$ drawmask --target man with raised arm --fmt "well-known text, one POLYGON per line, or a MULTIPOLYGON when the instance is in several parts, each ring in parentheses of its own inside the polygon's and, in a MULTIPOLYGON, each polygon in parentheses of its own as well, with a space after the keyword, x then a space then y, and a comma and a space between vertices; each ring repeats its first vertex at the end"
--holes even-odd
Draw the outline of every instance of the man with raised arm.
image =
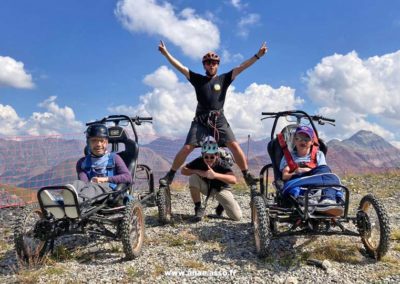
POLYGON ((231 128, 224 115, 223 109, 228 88, 234 79, 243 71, 249 67, 262 57, 267 51, 267 47, 265 41, 261 46, 257 53, 247 60, 227 73, 217 75, 220 58, 215 52, 209 52, 204 55, 202 61, 206 76, 194 72, 190 70, 169 53, 163 41, 161 41, 158 48, 171 64, 188 79, 195 89, 197 101, 196 113, 192 123, 184 145, 177 154, 170 170, 164 177, 160 179, 160 185, 166 185, 172 183, 175 174, 195 147, 201 146, 200 143, 207 136, 214 136, 220 146, 225 145, 229 148, 233 155, 237 164, 241 170, 244 178, 247 184, 253 184, 257 181, 248 170, 248 166, 243 152, 233 133, 231 128))

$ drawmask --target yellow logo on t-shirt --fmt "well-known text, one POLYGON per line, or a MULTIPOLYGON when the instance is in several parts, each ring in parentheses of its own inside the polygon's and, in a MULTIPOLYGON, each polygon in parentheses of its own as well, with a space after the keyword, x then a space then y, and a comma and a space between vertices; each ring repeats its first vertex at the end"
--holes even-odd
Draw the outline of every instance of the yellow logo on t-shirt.
POLYGON ((216 91, 220 91, 221 90, 221 86, 217 83, 218 84, 214 84, 214 90, 216 91))

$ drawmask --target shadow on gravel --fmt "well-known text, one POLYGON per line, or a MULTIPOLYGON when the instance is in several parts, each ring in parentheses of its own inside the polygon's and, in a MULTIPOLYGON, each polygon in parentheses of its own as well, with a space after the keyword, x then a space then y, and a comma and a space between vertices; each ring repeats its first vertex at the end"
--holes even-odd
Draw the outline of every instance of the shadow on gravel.
POLYGON ((8 275, 15 274, 15 271, 17 271, 17 266, 18 268, 17 261, 15 251, 14 249, 10 249, 1 256, 0 263, 0 275, 8 275))

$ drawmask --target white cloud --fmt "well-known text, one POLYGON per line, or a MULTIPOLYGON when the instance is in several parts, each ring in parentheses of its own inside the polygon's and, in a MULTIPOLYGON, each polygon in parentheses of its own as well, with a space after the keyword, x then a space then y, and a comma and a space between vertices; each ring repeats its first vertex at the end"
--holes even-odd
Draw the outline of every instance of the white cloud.
POLYGON ((3 135, 7 136, 12 135, 16 135, 19 130, 20 129, 24 126, 25 122, 20 118, 16 112, 12 107, 8 105, 4 105, 0 104, 0 123, 1 125, 0 130, 0 134, 3 135))
POLYGON ((242 37, 247 37, 249 32, 249 27, 253 26, 258 24, 260 20, 260 15, 258 14, 253 14, 255 13, 251 14, 248 14, 241 18, 238 24, 238 35, 242 37))
POLYGON ((241 3, 241 0, 231 0, 230 2, 232 6, 239 10, 241 10, 244 5, 244 4, 241 3))
POLYGON ((188 8, 184 9, 178 13, 176 13, 173 6, 168 2, 163 2, 163 4, 158 4, 156 0, 120 0, 117 4, 115 11, 116 15, 126 29, 132 32, 144 32, 161 37, 167 38, 170 41, 181 48, 184 54, 195 59, 199 58, 205 53, 210 50, 215 50, 219 47, 220 41, 220 34, 218 28, 210 21, 196 14, 195 10, 188 8))
POLYGON ((386 138, 400 140, 400 133, 398 129, 400 118, 400 50, 393 53, 361 59, 355 51, 349 53, 345 55, 337 54, 323 58, 313 69, 308 71, 305 80, 310 98, 315 104, 321 106, 320 111, 324 114, 334 114, 338 120, 336 130, 328 132, 343 135, 352 134, 361 129, 370 130, 386 138), (393 125, 398 126, 393 129, 393 125))
POLYGON ((56 103, 56 97, 52 96, 39 104, 39 107, 45 108, 47 111, 42 113, 38 112, 33 113, 30 118, 26 119, 19 117, 15 110, 11 106, 5 105, 6 106, 0 104, 0 122, 2 126, 0 129, 0 135, 10 136, 15 135, 55 135, 63 133, 75 133, 83 131, 83 124, 80 122, 75 120, 75 116, 73 110, 69 107, 60 108, 56 103))
MULTIPOLYGON (((117 112, 122 111, 134 115, 152 115, 154 119, 153 128, 149 133, 153 135, 172 137, 176 138, 181 137, 186 137, 191 122, 194 116, 197 102, 194 90, 191 84, 187 82, 183 83, 178 81, 174 72, 169 68, 162 66, 153 73, 146 76, 144 82, 152 88, 148 93, 140 97, 140 103, 136 106, 119 106, 108 110, 111 112, 117 112)), ((247 138, 248 133, 254 138, 264 138, 271 128, 271 122, 260 121, 262 111, 269 111, 291 109, 301 106, 303 102, 300 98, 294 96, 295 90, 288 87, 282 87, 275 89, 267 85, 253 83, 245 89, 243 93, 236 92, 234 86, 231 86, 228 92, 225 105, 225 114, 234 132, 238 139, 247 138)))
POLYGON ((222 57, 221 55, 222 61, 222 62, 226 63, 235 62, 240 62, 244 60, 244 59, 243 55, 239 53, 233 54, 231 54, 228 50, 224 49, 222 52, 222 57))
POLYGON ((21 62, 14 59, 10 57, 6 57, 0 56, 0 86, 8 86, 18 88, 30 89, 34 87, 34 84, 32 80, 32 76, 26 73, 24 69, 24 64, 21 62))
POLYGON ((335 108, 327 107, 321 107, 316 113, 322 114, 326 117, 336 119, 335 128, 327 124, 323 127, 317 125, 319 132, 320 136, 328 140, 332 138, 336 138, 342 140, 348 138, 360 130, 367 130, 371 131, 380 136, 388 140, 391 140, 395 138, 395 134, 376 123, 368 121, 368 115, 354 112, 351 108, 344 106, 335 108))

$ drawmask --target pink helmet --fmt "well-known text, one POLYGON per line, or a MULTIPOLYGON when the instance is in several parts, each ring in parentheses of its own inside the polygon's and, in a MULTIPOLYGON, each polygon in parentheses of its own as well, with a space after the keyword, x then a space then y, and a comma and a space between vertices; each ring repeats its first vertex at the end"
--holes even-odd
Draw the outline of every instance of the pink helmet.
POLYGON ((208 60, 217 61, 218 63, 220 62, 220 58, 216 53, 211 51, 212 52, 209 52, 204 55, 202 61, 204 65, 204 62, 208 60))

